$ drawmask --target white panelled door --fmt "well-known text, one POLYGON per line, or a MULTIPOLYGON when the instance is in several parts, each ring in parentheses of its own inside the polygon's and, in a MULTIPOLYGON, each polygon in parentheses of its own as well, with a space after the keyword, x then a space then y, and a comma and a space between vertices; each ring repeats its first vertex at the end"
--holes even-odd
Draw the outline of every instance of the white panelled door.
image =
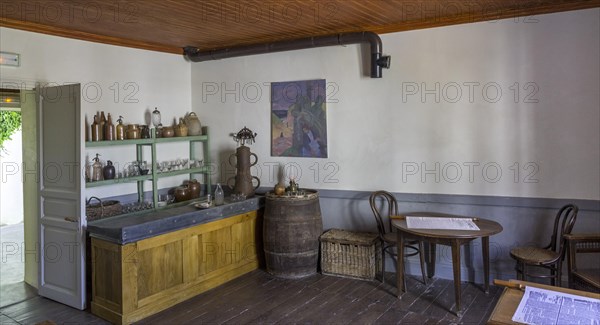
POLYGON ((39 102, 38 113, 40 173, 39 197, 40 219, 40 249, 39 294, 78 309, 86 309, 85 278, 85 215, 82 203, 84 181, 81 164, 82 158, 81 142, 82 124, 80 109, 80 84, 38 88, 39 102))

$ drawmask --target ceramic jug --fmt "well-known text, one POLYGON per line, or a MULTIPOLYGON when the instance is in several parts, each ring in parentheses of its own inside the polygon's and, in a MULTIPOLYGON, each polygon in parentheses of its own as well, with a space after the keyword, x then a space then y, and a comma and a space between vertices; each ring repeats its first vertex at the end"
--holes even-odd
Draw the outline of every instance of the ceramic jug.
POLYGON ((108 160, 107 163, 107 164, 103 169, 103 175, 105 180, 115 179, 115 168, 113 165, 112 161, 108 160))
POLYGON ((187 185, 189 189, 191 199, 198 198, 200 197, 200 183, 195 179, 193 179, 189 181, 187 185))
POLYGON ((188 128, 188 135, 193 136, 202 135, 202 132, 200 120, 194 112, 190 112, 186 114, 184 119, 186 124, 188 128))
POLYGON ((185 201, 190 199, 190 192, 188 187, 186 186, 182 186, 175 188, 174 194, 175 196, 175 200, 176 202, 180 202, 185 201))
POLYGON ((229 164, 237 169, 236 176, 232 177, 227 180, 227 185, 233 189, 233 193, 238 194, 244 194, 248 198, 253 197, 255 193, 255 189, 260 186, 260 180, 257 176, 252 176, 250 172, 250 167, 255 166, 258 160, 256 154, 250 152, 249 148, 242 145, 236 149, 236 153, 229 156, 229 164), (257 185, 253 187, 253 179, 257 180, 257 185), (231 186, 230 181, 235 180, 234 186, 231 186), (251 162, 251 155, 255 158, 254 162, 251 162), (236 163, 232 162, 232 158, 236 158, 236 163))
POLYGON ((188 128, 185 123, 183 119, 184 118, 180 118, 179 124, 176 126, 175 127, 175 136, 180 137, 184 137, 188 135, 188 128))

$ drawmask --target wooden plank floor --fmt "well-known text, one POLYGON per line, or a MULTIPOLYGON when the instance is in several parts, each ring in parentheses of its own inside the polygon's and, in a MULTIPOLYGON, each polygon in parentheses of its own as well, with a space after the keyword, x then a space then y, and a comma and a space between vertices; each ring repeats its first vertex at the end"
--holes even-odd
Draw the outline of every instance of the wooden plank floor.
MULTIPOLYGON (((484 324, 501 293, 500 288, 491 285, 490 294, 486 295, 478 284, 462 283, 463 315, 460 319, 449 311, 454 306, 454 294, 452 280, 433 278, 426 286, 415 277, 407 277, 407 291, 400 300, 395 297, 393 274, 388 274, 389 280, 385 285, 377 281, 364 281, 338 277, 318 275, 299 280, 288 280, 276 278, 261 270, 257 270, 143 320, 137 324, 285 324, 293 323, 314 324, 484 324)), ((87 311, 79 311, 41 297, 37 296, 28 300, 0 309, 0 324, 33 324, 47 320, 60 324, 107 324, 104 320, 98 318, 87 311)))

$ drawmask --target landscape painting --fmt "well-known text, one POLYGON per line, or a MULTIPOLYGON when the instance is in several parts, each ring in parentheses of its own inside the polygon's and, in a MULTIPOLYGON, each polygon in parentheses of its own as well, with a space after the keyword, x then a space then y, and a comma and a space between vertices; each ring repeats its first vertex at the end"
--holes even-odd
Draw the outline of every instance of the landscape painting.
POLYGON ((304 157, 327 158, 327 136, 326 113, 326 79, 282 82, 271 82, 271 108, 272 142, 271 152, 272 156, 287 157, 304 157))

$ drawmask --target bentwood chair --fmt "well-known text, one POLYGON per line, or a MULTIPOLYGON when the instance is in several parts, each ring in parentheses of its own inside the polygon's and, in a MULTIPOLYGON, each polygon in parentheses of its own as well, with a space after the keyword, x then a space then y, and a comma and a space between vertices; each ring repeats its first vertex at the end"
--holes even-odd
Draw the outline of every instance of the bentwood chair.
POLYGON ((552 286, 561 286, 561 271, 566 249, 565 235, 570 234, 574 225, 578 211, 578 207, 572 204, 569 204, 562 207, 558 212, 555 218, 553 230, 549 245, 542 247, 519 247, 513 248, 510 252, 511 257, 516 260, 516 267, 517 279, 527 281, 527 277, 540 278, 550 278, 552 286), (531 267, 539 267, 550 270, 550 274, 535 273, 531 272, 531 267))
MULTIPOLYGON (((398 215, 398 206, 395 197, 390 193, 386 191, 377 191, 372 193, 369 199, 371 208, 376 220, 380 239, 382 243, 382 283, 385 283, 385 261, 386 253, 390 255, 393 259, 397 259, 397 254, 396 250, 397 242, 397 236, 393 229, 390 216, 398 215)), ((407 257, 413 256, 418 254, 420 258, 420 262, 423 281, 426 285, 426 281, 423 242, 419 241, 405 241, 405 248, 413 251, 404 255, 407 257)), ((397 272, 402 272, 405 270, 397 270, 397 272)))

